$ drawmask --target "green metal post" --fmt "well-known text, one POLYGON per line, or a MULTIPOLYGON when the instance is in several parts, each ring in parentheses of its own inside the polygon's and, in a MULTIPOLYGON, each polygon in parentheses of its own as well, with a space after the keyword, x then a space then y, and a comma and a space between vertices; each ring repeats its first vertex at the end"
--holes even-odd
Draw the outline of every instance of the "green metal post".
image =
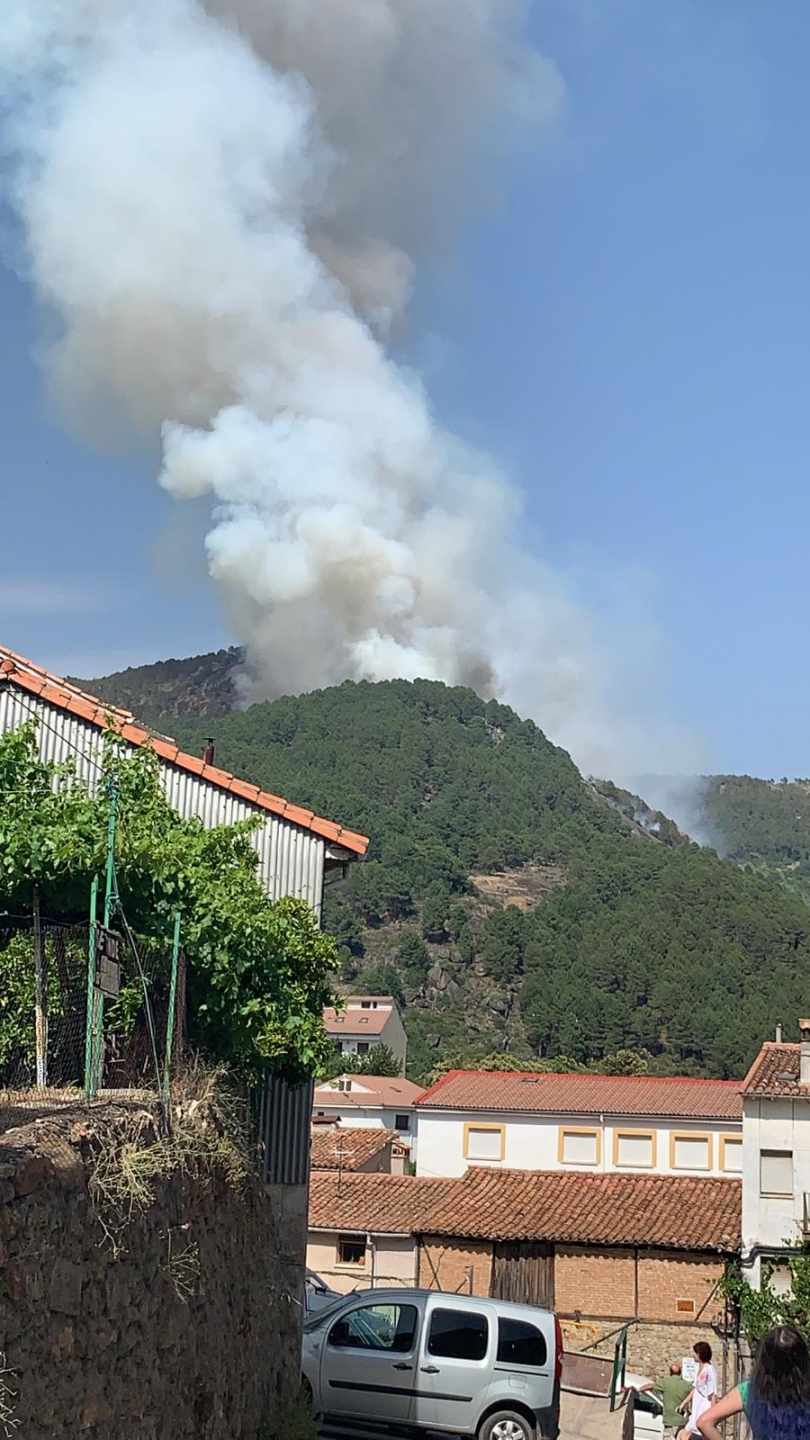
POLYGON ((87 1100, 94 1098, 95 1088, 94 1042, 96 997, 95 992, 96 963, 97 919, 97 906, 99 883, 97 875, 92 880, 90 896, 90 917, 88 951, 87 1006, 86 1023, 85 1074, 85 1096, 87 1100))
MULTIPOLYGON (((105 929, 109 929, 116 904, 118 900, 117 881, 115 866, 115 849, 117 828, 118 790, 116 781, 112 779, 109 784, 109 803, 103 922, 105 929)), ((102 1081, 103 1059, 103 1035, 104 995, 98 991, 94 1008, 94 1025, 92 1067, 92 1077, 93 1097, 97 1092, 102 1081)))
POLYGON ((116 782, 111 780, 109 790, 109 807, 107 837, 106 878, 105 890, 104 923, 105 928, 109 928, 112 916, 113 902, 118 900, 116 875, 115 870, 115 852, 118 800, 118 791, 116 782))
POLYGON ((174 922, 170 987, 168 1009, 165 1058, 164 1065, 164 1089, 167 1105, 170 1092, 171 1068, 176 999, 177 979, 179 959, 181 919, 179 910, 175 915, 174 922))

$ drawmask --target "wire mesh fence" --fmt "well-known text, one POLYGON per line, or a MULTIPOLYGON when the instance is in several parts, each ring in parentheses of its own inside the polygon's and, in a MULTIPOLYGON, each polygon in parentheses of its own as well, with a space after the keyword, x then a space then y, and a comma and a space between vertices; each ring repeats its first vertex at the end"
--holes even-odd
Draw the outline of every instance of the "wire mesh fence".
MULTIPOLYGON (((48 1087, 84 1087, 86 1082, 90 925, 43 920, 38 930, 33 916, 0 917, 0 1089, 19 1090, 34 1087, 43 1078, 48 1087), (39 947, 41 981, 38 1047, 37 1018, 37 951, 39 947)), ((169 1023, 172 946, 135 937, 141 966, 127 943, 120 946, 120 984, 118 996, 106 996, 100 1006, 95 1076, 98 1089, 124 1089, 153 1084, 164 1076, 169 1023), (147 997, 153 1023, 150 1032, 147 997)), ((180 950, 174 1008, 172 1062, 183 1052, 185 1038, 185 965, 180 950)), ((99 994, 94 986, 95 1004, 99 1005, 99 994)))

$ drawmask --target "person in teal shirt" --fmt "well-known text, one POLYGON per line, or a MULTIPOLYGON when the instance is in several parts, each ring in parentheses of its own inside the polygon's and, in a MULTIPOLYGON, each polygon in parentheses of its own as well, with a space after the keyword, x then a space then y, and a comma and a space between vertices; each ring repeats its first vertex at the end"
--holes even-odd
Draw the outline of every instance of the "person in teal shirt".
POLYGON ((755 1440, 810 1440, 810 1352, 803 1336, 793 1326, 777 1326, 769 1332, 760 1345, 753 1374, 750 1379, 742 1381, 701 1415, 696 1423, 705 1440, 722 1440, 718 1425, 722 1420, 743 1412, 755 1440))

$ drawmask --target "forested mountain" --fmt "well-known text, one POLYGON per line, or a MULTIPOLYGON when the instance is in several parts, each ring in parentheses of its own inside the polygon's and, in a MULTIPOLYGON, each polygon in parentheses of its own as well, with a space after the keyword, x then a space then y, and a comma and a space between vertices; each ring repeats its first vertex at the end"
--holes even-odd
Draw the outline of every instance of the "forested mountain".
POLYGON ((789 780, 765 780, 744 776, 723 775, 707 777, 702 797, 700 821, 728 858, 777 872, 786 884, 794 886, 810 898, 810 779, 789 780))
MULTIPOLYGON (((764 877, 688 842, 665 817, 645 818, 627 792, 585 782, 568 756, 507 707, 437 682, 354 683, 209 719, 174 711, 170 731, 188 748, 198 752, 209 733, 217 739, 217 762, 373 836, 370 859, 329 895, 327 919, 343 942, 341 979, 348 988, 393 991, 403 1001, 410 1040, 410 1073, 421 1079, 441 1060, 472 1061, 505 1049, 523 1059, 555 1055, 586 1063, 626 1047, 648 1051, 656 1068, 738 1076, 778 1020, 792 1033, 797 1017, 810 1007, 810 913, 802 899, 764 877)), ((107 680, 106 697, 129 703, 107 680)))
POLYGON ((169 725, 177 715, 220 715, 234 708, 237 698, 235 680, 242 661, 242 652, 236 647, 184 659, 170 659, 139 667, 132 667, 95 680, 67 677, 76 684, 108 702, 130 710, 142 721, 160 729, 169 725))

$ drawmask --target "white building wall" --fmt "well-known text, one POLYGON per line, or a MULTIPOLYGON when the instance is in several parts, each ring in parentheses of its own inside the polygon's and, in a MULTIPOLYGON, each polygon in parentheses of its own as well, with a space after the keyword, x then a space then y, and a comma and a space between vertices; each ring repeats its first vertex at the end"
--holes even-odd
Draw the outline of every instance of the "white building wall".
POLYGON ((412 1159, 415 1155, 416 1135, 416 1119, 413 1111, 405 1105, 399 1110, 369 1106, 361 1108, 345 1106, 341 1109, 339 1096, 334 1104, 324 1105, 317 1102, 312 1110, 314 1115, 324 1115, 328 1118, 336 1120, 339 1116, 343 1128, 383 1128, 395 1131, 404 1144, 410 1145, 412 1159), (410 1116, 411 1127, 409 1131, 396 1131, 395 1116, 405 1114, 410 1116))
MULTIPOLYGON (((743 1254, 749 1255, 759 1247, 778 1249, 800 1243, 806 1194, 810 1209, 810 1100, 746 1098, 744 1102, 744 1165, 742 1195, 742 1232, 743 1254), (762 1151, 790 1152, 792 1156, 792 1196, 762 1195, 760 1179, 762 1151)), ((753 1266, 752 1279, 758 1280, 759 1262, 753 1266)))
POLYGON ((360 1265, 340 1265, 338 1258, 338 1243, 340 1235, 354 1233, 350 1231, 309 1231, 307 1249, 307 1266, 320 1275, 330 1288, 343 1294, 375 1285, 412 1287, 416 1284, 418 1263, 415 1236, 370 1235, 366 1244, 365 1263, 360 1265))
POLYGON ((596 1118, 566 1115, 553 1116, 501 1114, 485 1112, 440 1112, 417 1108, 417 1175, 461 1177, 470 1164, 482 1164, 494 1168, 626 1173, 630 1172, 683 1175, 739 1176, 740 1171, 721 1170, 720 1137, 742 1135, 741 1122, 663 1122, 659 1120, 596 1118), (599 1164, 579 1165, 561 1162, 559 1149, 561 1128, 597 1130, 601 1138, 599 1164), (671 1139, 673 1135, 711 1135, 711 1168, 698 1170, 672 1166, 671 1139), (655 1135, 655 1164, 651 1167, 635 1167, 615 1163, 616 1132, 639 1134, 650 1131, 655 1135), (478 1160, 465 1154, 466 1126, 503 1126, 503 1155, 501 1160, 478 1160))
POLYGON ((377 1045, 386 1045, 400 1062, 404 1070, 407 1051, 407 1039, 405 1030, 397 1009, 392 1009, 381 1033, 371 1035, 368 1030, 359 1023, 355 1029, 355 1017, 362 1014, 368 1015, 380 1012, 360 1011, 358 1007, 349 1005, 345 1012, 344 1024, 346 1028, 333 1037, 342 1054, 353 1055, 358 1053, 358 1045, 361 1043, 367 1048, 360 1053, 366 1054, 377 1045))

